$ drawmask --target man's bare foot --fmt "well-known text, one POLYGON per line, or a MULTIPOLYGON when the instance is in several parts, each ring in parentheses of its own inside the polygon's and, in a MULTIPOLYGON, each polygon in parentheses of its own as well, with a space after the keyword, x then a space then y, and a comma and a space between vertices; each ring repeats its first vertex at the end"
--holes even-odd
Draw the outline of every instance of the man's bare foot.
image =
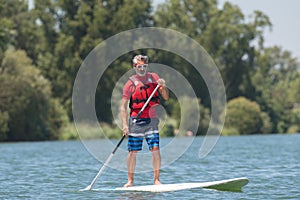
POLYGON ((122 187, 132 187, 133 185, 133 181, 129 181, 122 187))
POLYGON ((161 183, 158 179, 156 180, 154 180, 154 185, 160 185, 161 183))

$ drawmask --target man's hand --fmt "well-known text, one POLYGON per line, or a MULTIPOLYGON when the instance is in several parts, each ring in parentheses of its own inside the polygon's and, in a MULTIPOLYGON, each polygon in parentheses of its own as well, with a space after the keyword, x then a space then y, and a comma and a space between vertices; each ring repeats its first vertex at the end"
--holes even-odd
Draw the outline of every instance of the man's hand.
POLYGON ((128 126, 124 126, 122 130, 123 130, 123 135, 127 136, 129 134, 129 130, 128 126))
POLYGON ((165 80, 163 79, 158 79, 157 83, 162 86, 165 87, 166 85, 165 80))
POLYGON ((169 92, 167 87, 166 86, 165 80, 163 79, 158 79, 157 82, 161 87, 160 86, 159 91, 162 96, 164 100, 168 100, 169 96, 169 92))

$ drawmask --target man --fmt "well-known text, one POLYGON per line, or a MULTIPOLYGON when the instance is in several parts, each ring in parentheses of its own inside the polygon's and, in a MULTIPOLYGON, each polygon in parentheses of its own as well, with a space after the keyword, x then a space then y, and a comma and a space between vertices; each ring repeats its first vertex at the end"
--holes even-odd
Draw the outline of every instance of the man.
POLYGON ((136 55, 133 60, 133 67, 135 70, 135 75, 131 76, 124 86, 123 91, 121 111, 121 115, 123 127, 123 134, 128 136, 128 154, 126 160, 128 172, 128 182, 123 186, 126 187, 134 186, 134 171, 136 164, 136 156, 138 151, 142 150, 143 137, 146 139, 149 149, 152 153, 152 162, 154 173, 154 185, 161 184, 159 179, 161 160, 159 148, 159 144, 158 121, 154 107, 160 103, 158 91, 165 101, 169 98, 169 93, 165 83, 164 79, 160 79, 156 73, 147 72, 148 64, 148 57, 143 55, 136 55), (158 83, 160 86, 153 96, 137 120, 136 117, 156 87, 158 83), (130 109, 130 113, 129 126, 128 123, 128 116, 127 112, 128 102, 130 109))

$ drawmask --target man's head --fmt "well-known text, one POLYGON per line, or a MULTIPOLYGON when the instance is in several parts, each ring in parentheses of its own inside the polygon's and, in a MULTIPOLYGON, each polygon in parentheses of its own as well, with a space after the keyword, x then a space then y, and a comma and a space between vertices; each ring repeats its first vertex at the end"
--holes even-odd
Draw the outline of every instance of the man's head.
POLYGON ((136 55, 133 59, 133 66, 136 72, 139 76, 143 76, 146 75, 148 64, 148 57, 143 55, 136 55))

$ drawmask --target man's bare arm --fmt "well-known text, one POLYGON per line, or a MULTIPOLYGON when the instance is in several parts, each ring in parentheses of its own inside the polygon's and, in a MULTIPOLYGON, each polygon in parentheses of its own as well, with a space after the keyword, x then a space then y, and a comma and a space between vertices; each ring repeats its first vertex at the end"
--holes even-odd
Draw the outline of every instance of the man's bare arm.
POLYGON ((122 125, 123 135, 127 135, 129 134, 128 121, 128 112, 127 114, 128 100, 123 98, 122 99, 121 110, 120 112, 122 121, 122 125))

